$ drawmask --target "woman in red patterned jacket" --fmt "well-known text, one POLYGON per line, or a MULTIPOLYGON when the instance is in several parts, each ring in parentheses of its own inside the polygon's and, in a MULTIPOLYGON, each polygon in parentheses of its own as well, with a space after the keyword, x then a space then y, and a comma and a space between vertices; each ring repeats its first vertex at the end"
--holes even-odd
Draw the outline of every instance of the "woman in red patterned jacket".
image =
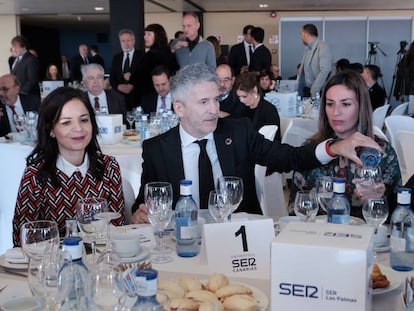
MULTIPOLYGON (((34 149, 27 159, 27 165, 19 188, 13 223, 13 242, 15 246, 20 246, 20 228, 25 222, 35 220, 53 220, 57 222, 62 237, 65 231, 65 220, 69 218, 75 218, 77 201, 82 198, 89 197, 99 197, 107 199, 109 208, 124 215, 124 202, 120 169, 119 165, 115 159, 102 153, 97 141, 98 129, 94 111, 82 91, 66 87, 61 87, 52 92, 45 98, 40 107, 37 127, 38 135, 38 142, 34 149)), ((114 225, 121 225, 125 221, 124 216, 114 221, 114 225)))

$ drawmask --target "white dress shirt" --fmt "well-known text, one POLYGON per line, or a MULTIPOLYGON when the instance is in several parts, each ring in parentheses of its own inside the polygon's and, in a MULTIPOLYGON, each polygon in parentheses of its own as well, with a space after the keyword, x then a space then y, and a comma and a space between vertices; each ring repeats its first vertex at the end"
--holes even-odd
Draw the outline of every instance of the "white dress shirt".
MULTIPOLYGON (((17 132, 16 126, 13 114, 13 112, 9 105, 5 104, 5 105, 10 126, 10 131, 13 132, 17 132)), ((17 100, 14 105, 16 113, 19 115, 24 115, 25 113, 21 103, 20 98, 21 97, 17 96, 17 100)))
MULTIPOLYGON (((165 102, 166 110, 172 110, 172 106, 171 97, 170 91, 165 97, 165 102)), ((157 100, 157 107, 156 112, 158 112, 162 106, 162 100, 160 95, 158 95, 157 100)))
POLYGON ((99 101, 100 111, 102 108, 106 108, 106 112, 107 110, 109 114, 109 111, 106 94, 105 91, 103 91, 98 95, 96 96, 92 94, 88 91, 88 96, 92 107, 94 110, 95 97, 98 97, 99 99, 99 101))
POLYGON ((59 154, 56 163, 56 167, 61 171, 67 175, 69 177, 71 177, 74 173, 78 171, 81 173, 82 177, 85 177, 86 174, 89 166, 89 158, 87 153, 85 153, 84 160, 82 164, 80 166, 76 166, 67 161, 61 154, 59 154))
POLYGON ((250 63, 250 47, 249 49, 250 45, 252 47, 252 51, 254 52, 254 48, 253 44, 250 44, 245 41, 243 41, 245 50, 246 57, 247 63, 248 66, 250 63))
POLYGON ((213 173, 214 182, 222 175, 222 171, 220 165, 214 140, 213 132, 204 137, 199 139, 193 137, 186 132, 180 125, 179 130, 181 141, 181 146, 183 158, 184 175, 186 180, 192 180, 192 195, 198 207, 199 205, 199 179, 198 162, 200 150, 198 143, 194 143, 194 141, 204 139, 208 139, 206 150, 211 162, 213 173))
POLYGON ((124 66, 127 55, 128 53, 129 55, 129 59, 130 63, 129 64, 131 69, 132 63, 132 61, 135 49, 130 50, 132 51, 127 52, 123 52, 122 69, 123 70, 124 70, 124 66))

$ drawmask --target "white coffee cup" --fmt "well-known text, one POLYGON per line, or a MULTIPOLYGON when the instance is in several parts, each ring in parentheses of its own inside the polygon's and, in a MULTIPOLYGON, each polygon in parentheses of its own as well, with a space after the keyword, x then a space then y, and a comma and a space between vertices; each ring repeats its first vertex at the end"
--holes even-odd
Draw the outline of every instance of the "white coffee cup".
POLYGON ((136 256, 140 252, 141 248, 139 237, 139 233, 134 230, 126 231, 119 230, 111 232, 112 245, 115 251, 121 258, 132 257, 136 256))

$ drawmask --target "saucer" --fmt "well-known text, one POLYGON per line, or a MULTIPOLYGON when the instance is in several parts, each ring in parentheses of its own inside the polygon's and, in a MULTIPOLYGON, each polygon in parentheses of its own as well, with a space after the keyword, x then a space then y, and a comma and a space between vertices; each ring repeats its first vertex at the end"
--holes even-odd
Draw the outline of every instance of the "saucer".
POLYGON ((132 257, 120 257, 122 263, 131 263, 138 262, 146 258, 150 255, 150 249, 146 247, 141 247, 141 248, 140 252, 136 255, 132 257))

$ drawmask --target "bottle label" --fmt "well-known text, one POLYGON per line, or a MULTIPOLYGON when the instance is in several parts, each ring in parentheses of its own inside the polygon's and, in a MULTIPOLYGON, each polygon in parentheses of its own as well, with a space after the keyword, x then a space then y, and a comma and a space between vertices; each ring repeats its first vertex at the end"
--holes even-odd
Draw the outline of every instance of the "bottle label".
POLYGON ((193 239, 197 237, 198 237, 198 233, 197 226, 181 226, 180 231, 181 240, 182 239, 193 239))
POLYGON ((390 246, 392 251, 395 252, 405 252, 406 250, 406 239, 398 237, 398 236, 391 235, 390 238, 390 246))
POLYGON ((147 280, 145 276, 143 277, 139 276, 135 278, 135 279, 137 286, 137 295, 147 297, 156 295, 157 289, 157 279, 147 280))
POLYGON ((333 214, 331 217, 331 223, 338 224, 349 224, 350 222, 350 215, 345 215, 333 214))

